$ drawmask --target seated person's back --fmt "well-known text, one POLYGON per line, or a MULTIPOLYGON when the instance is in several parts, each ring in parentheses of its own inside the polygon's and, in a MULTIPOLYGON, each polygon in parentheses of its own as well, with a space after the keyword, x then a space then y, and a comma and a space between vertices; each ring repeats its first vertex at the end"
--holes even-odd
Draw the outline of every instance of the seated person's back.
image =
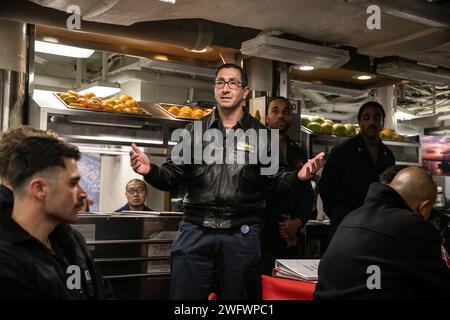
POLYGON ((343 220, 322 259, 319 268, 319 279, 315 294, 315 299, 410 299, 439 297, 450 298, 450 271, 442 257, 440 236, 436 229, 426 221, 430 214, 436 195, 436 186, 429 175, 420 168, 408 168, 402 170, 389 185, 374 182, 370 187, 369 192, 363 206, 353 211, 343 220))

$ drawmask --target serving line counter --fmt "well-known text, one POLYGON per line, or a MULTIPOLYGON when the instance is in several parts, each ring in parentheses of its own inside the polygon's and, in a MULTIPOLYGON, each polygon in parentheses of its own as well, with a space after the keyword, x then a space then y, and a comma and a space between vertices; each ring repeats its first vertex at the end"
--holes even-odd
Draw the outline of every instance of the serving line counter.
POLYGON ((121 213, 101 213, 79 214, 79 220, 71 226, 80 232, 84 237, 95 261, 103 274, 112 284, 116 297, 120 299, 168 299, 170 280, 170 248, 182 217, 182 212, 123 212, 121 213))

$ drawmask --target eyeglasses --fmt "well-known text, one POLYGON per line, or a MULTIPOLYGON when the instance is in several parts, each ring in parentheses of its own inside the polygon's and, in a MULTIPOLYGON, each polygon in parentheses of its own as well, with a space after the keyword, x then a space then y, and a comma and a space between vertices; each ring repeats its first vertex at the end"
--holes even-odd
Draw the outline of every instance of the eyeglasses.
POLYGON ((145 192, 145 189, 143 188, 137 188, 135 189, 131 188, 127 190, 127 193, 131 194, 135 194, 136 193, 141 194, 145 192))
POLYGON ((243 83, 239 81, 235 80, 223 81, 225 80, 218 80, 214 82, 214 87, 218 89, 223 89, 225 86, 226 83, 230 89, 235 90, 239 88, 241 86, 243 86, 243 83))

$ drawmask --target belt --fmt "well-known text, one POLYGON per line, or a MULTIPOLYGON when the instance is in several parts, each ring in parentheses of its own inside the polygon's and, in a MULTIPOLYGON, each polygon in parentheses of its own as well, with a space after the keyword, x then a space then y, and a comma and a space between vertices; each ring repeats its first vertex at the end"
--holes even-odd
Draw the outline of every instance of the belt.
POLYGON ((205 227, 216 229, 226 229, 231 228, 232 224, 231 223, 231 219, 229 218, 215 217, 211 216, 207 215, 209 216, 205 216, 204 221, 203 219, 202 225, 205 227))

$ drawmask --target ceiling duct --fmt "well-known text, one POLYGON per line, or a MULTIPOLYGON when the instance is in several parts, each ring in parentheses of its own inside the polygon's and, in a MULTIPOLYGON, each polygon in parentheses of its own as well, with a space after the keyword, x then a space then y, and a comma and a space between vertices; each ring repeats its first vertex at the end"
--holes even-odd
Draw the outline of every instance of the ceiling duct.
POLYGON ((450 22, 449 18, 450 14, 450 8, 446 6, 441 5, 435 1, 427 0, 429 1, 417 0, 398 0, 394 1, 390 0, 347 0, 347 2, 358 4, 365 6, 372 4, 378 5, 384 13, 407 20, 433 27, 440 27, 444 28, 450 26, 450 22))
MULTIPOLYGON (((167 44, 172 45, 190 50, 201 50, 211 45, 213 38, 213 28, 212 23, 206 20, 198 19, 178 19, 176 20, 152 21, 136 23, 130 26, 123 26, 111 24, 94 22, 82 20, 81 22, 82 30, 72 30, 78 32, 99 34, 167 44)), ((67 30, 66 21, 68 17, 68 13, 40 6, 29 1, 19 1, 10 2, 2 1, 0 4, 0 19, 22 22, 32 24, 59 28, 67 30)))
POLYGON ((360 90, 348 88, 339 87, 327 85, 316 84, 308 82, 293 80, 291 80, 293 86, 302 89, 306 89, 318 92, 343 96, 354 98, 360 98, 368 95, 369 91, 367 90, 360 90))
POLYGON ((337 49, 301 42, 283 39, 263 34, 247 41, 242 42, 241 53, 245 55, 252 56, 301 65, 308 65, 317 68, 337 68, 348 62, 350 59, 349 51, 345 50, 337 49))
POLYGON ((153 60, 145 59, 140 59, 140 66, 143 68, 149 68, 147 69, 166 71, 170 72, 188 74, 202 76, 213 78, 215 77, 215 69, 200 67, 196 66, 186 65, 169 62, 153 60))
POLYGON ((408 62, 398 61, 394 62, 387 62, 378 64, 376 69, 377 73, 403 79, 422 82, 427 83, 445 85, 450 84, 450 72, 442 68, 432 68, 408 62))

